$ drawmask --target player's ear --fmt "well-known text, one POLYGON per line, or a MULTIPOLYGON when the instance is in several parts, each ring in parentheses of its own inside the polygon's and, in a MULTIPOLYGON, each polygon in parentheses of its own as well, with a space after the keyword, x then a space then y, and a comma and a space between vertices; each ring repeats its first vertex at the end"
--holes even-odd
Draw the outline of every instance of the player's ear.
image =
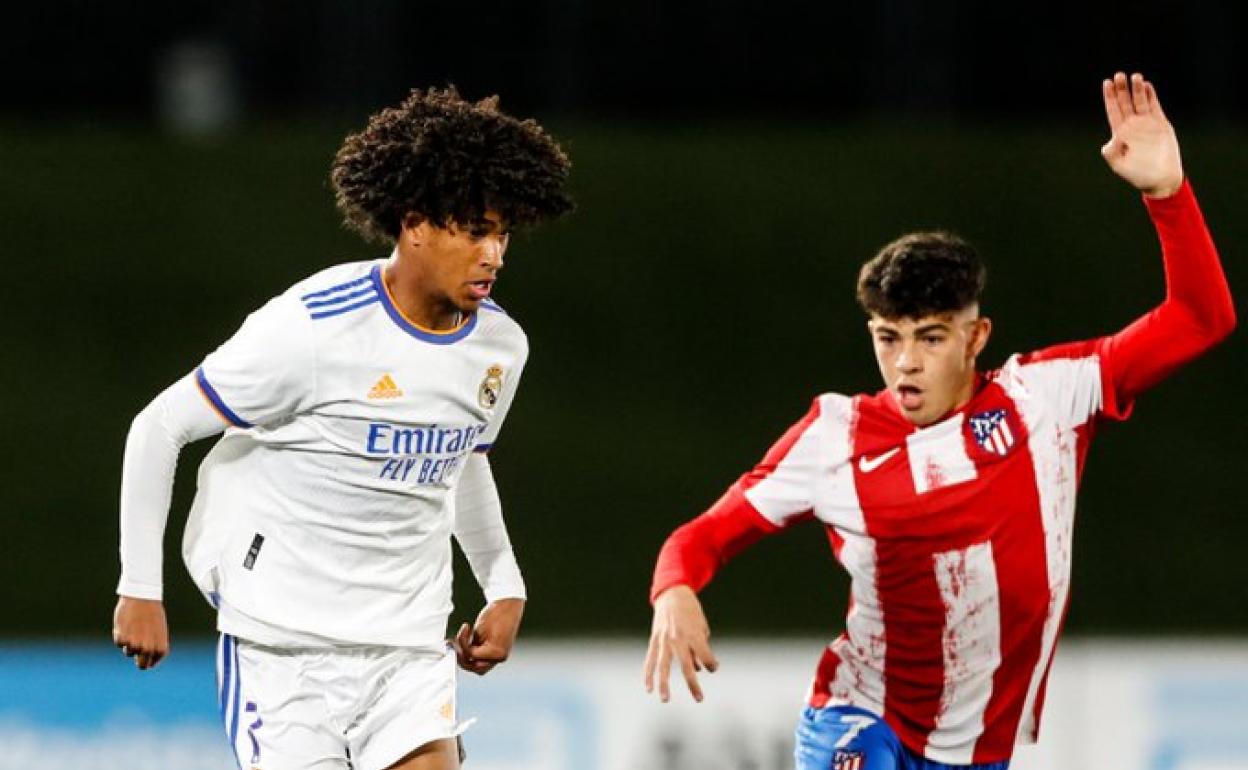
POLYGON ((415 212, 409 211, 404 214, 401 221, 401 230, 400 237, 405 237, 414 239, 418 242, 422 239, 423 231, 426 225, 427 220, 419 214, 415 212))
POLYGON ((992 323, 990 318, 981 316, 976 318, 972 322, 972 328, 968 353, 971 359, 976 358, 986 346, 992 330, 992 323))

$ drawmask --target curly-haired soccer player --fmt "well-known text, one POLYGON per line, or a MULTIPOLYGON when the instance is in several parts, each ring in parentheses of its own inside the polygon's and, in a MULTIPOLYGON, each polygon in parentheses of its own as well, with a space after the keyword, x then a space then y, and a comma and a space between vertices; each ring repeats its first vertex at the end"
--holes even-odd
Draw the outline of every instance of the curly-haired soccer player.
POLYGON ((974 366, 992 328, 978 307, 986 273, 975 252, 963 241, 943 233, 913 233, 888 245, 862 268, 857 289, 886 388, 875 395, 825 394, 709 511, 675 531, 662 548, 652 587, 654 621, 644 678, 667 701, 670 666, 676 660, 695 699, 702 699, 696 671, 717 668, 697 595, 724 561, 765 535, 812 517, 825 525, 833 550, 852 580, 846 631, 824 649, 797 730, 796 766, 800 770, 935 770, 971 767, 998 770, 1008 765, 1015 743, 1036 739, 1045 686, 1068 595, 1076 489, 1093 430, 1101 421, 1126 419, 1136 396, 1217 343, 1235 326, 1234 305, 1213 244, 1181 166, 1177 140, 1149 81, 1119 73, 1102 85, 1112 138, 1101 150, 1111 169, 1140 191, 1160 238, 1168 289, 1164 303, 1116 334, 1011 357, 1000 370, 980 374, 974 366))
POLYGON ((286 769, 441 770, 458 767, 455 664, 481 675, 509 656, 526 598, 486 454, 497 438, 526 362, 527 341, 519 325, 490 300, 512 229, 547 221, 569 210, 567 155, 539 125, 501 113, 494 98, 469 103, 452 89, 415 91, 399 106, 379 112, 362 131, 346 138, 333 163, 331 181, 347 226, 394 247, 388 258, 334 266, 299 282, 250 315, 233 336, 135 417, 126 445, 121 492, 121 575, 113 632, 115 643, 143 669, 156 665, 170 648, 162 600, 162 543, 177 456, 185 443, 225 431, 201 469, 182 550, 192 577, 219 612, 219 699, 229 740, 242 768, 286 769), (444 639, 451 604, 451 535, 461 544, 488 602, 471 627, 465 623, 449 647, 444 639))

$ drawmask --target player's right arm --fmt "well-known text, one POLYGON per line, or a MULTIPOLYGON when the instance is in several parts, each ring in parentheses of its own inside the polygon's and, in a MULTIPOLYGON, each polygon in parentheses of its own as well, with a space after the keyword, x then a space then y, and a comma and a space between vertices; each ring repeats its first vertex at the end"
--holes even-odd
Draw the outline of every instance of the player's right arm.
POLYGON ((119 521, 121 569, 113 627, 113 642, 143 670, 156 665, 169 651, 169 638, 162 600, 163 538, 169 510, 178 455, 185 444, 220 433, 228 426, 243 428, 265 424, 295 412, 307 404, 315 388, 315 359, 309 315, 296 297, 282 295, 249 316, 235 335, 206 358, 202 365, 164 391, 134 418, 127 440, 123 462, 119 521))
POLYGON ((169 638, 162 598, 162 545, 178 455, 185 444, 221 432, 227 425, 201 393, 193 373, 176 382, 145 407, 134 419, 127 438, 123 464, 120 510, 120 551, 122 570, 113 622, 113 642, 143 670, 155 665, 169 652, 169 638))
POLYGON ((804 417, 781 437, 754 469, 740 478, 709 510, 678 528, 664 543, 657 561, 650 596, 655 611, 644 669, 645 690, 652 693, 657 686, 661 702, 670 700, 669 679, 673 661, 678 665, 693 699, 700 702, 704 696, 696 674, 703 669, 713 673, 719 666, 709 643, 710 628, 697 595, 725 562, 765 536, 812 516, 813 482, 834 458, 822 447, 821 400, 817 399, 804 417))

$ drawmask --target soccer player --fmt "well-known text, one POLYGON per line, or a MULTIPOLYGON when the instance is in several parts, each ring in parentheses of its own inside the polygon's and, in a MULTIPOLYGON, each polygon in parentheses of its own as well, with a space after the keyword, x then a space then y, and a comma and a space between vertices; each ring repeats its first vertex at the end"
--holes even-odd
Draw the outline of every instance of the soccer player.
POLYGON ((346 138, 333 163, 331 181, 347 226, 394 247, 389 258, 342 264, 300 281, 249 316, 235 335, 142 410, 132 423, 124 456, 120 515, 122 568, 113 628, 114 642, 144 670, 157 664, 170 648, 162 601, 162 543, 177 456, 183 444, 226 431, 202 464, 182 550, 192 577, 218 611, 218 698, 231 746, 243 769, 449 770, 458 766, 454 665, 482 675, 507 658, 517 632, 526 596, 485 452, 494 444, 517 388, 529 348, 521 327, 490 299, 512 228, 532 225, 569 211, 567 155, 538 124, 501 113, 496 97, 469 103, 452 90, 430 89, 373 116, 364 130, 346 138), (444 641, 451 602, 451 535, 460 543, 488 602, 471 627, 464 623, 450 646, 444 641))
POLYGON ((807 413, 710 510, 674 531, 661 550, 652 585, 654 619, 644 673, 646 688, 669 700, 669 670, 675 660, 695 701, 703 699, 696 672, 716 670, 707 621, 696 595, 728 559, 764 536, 813 517, 825 526, 833 551, 852 579, 846 630, 824 649, 796 732, 798 770, 879 770, 958 767, 1005 768, 1016 743, 1035 740, 1054 648, 1067 604, 1076 489, 1092 434, 1101 421, 1126 419, 1135 397, 1224 338, 1236 324, 1232 300, 1212 241, 1181 166, 1178 143, 1150 82, 1118 73, 1102 87, 1112 137, 1101 152, 1112 170, 1141 192, 1160 239, 1168 290, 1163 303, 1116 334, 1010 357, 999 370, 981 373, 974 366, 989 337, 991 322, 979 312, 985 269, 969 244, 947 233, 914 233, 895 240, 862 267, 857 291, 885 388, 874 395, 820 395, 807 413))

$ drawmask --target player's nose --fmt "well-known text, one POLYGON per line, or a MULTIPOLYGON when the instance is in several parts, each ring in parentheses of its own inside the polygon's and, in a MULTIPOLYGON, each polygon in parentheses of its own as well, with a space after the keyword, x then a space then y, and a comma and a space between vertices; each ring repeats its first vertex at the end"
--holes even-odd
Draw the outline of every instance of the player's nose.
POLYGON ((481 252, 480 261, 481 265, 495 271, 499 270, 504 266, 503 254, 505 249, 503 240, 500 238, 489 238, 483 244, 481 252))
POLYGON ((897 356, 895 363, 898 370, 904 373, 913 373, 921 370, 921 359, 913 345, 903 345, 897 356))

